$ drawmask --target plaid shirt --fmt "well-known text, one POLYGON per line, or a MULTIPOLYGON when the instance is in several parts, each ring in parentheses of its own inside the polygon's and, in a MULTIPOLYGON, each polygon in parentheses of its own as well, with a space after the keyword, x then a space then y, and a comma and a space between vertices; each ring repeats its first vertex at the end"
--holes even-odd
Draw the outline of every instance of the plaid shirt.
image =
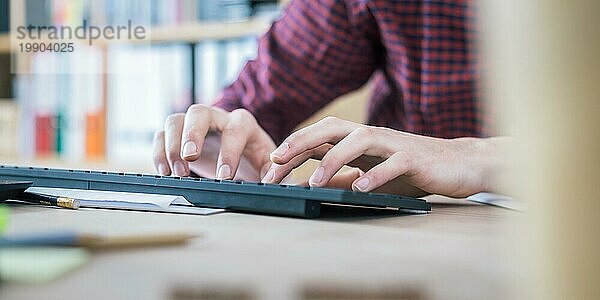
POLYGON ((483 136, 483 110, 476 86, 479 80, 477 55, 473 52, 476 36, 476 9, 469 0, 318 0, 295 0, 290 3, 283 15, 260 40, 257 58, 246 63, 237 80, 225 89, 215 105, 228 110, 244 108, 253 113, 261 126, 278 142, 282 141, 295 126, 337 97, 362 86, 371 79, 373 90, 368 106, 368 124, 387 127, 425 135, 441 137, 483 136))

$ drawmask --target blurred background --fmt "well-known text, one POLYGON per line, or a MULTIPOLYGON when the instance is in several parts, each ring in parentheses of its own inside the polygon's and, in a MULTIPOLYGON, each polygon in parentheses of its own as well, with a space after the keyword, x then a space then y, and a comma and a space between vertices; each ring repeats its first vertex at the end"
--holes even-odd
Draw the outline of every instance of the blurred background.
MULTIPOLYGON (((153 132, 161 127, 167 114, 184 111, 193 103, 212 103, 221 89, 234 80, 245 61, 256 56, 257 39, 281 13, 288 1, 226 0, 0 0, 0 163, 152 172, 151 147, 153 132), (25 24, 78 26, 84 18, 99 26, 125 23, 128 19, 147 28, 148 36, 144 41, 96 41, 92 47, 78 44, 76 53, 57 55, 20 53, 8 32, 13 26, 25 24)), ((597 299, 600 292, 597 282, 600 268, 600 235, 594 233, 600 219, 598 173, 600 146, 599 58, 600 40, 598 35, 600 6, 598 0, 578 0, 574 1, 542 0, 526 1, 509 0, 505 1, 486 1, 484 26, 489 34, 484 37, 484 51, 491 66, 489 88, 490 98, 500 107, 499 126, 516 137, 515 165, 510 168, 519 174, 507 179, 507 191, 529 203, 529 212, 516 215, 522 220, 506 223, 513 225, 515 262, 523 270, 513 280, 525 290, 522 299, 597 299)), ((364 121, 367 87, 340 99, 300 126, 329 114, 355 121, 364 121)))
MULTIPOLYGON (((108 169, 125 171, 152 172, 151 148, 154 131, 162 127, 167 115, 177 112, 185 112, 188 106, 194 103, 210 104, 218 97, 218 93, 235 79, 246 61, 256 56, 258 39, 280 15, 288 0, 178 0, 174 1, 142 0, 121 1, 117 0, 0 0, 0 141, 0 160, 5 163, 76 168, 108 169), (37 26, 68 26, 74 29, 84 21, 89 25, 101 27, 127 25, 130 20, 134 26, 144 26, 147 37, 143 40, 124 39, 116 40, 98 39, 90 47, 85 40, 73 40, 75 49, 74 53, 30 52, 21 50, 22 41, 9 34, 10 29, 29 24, 37 26)), ((350 105, 334 104, 307 122, 313 122, 328 113, 356 121, 364 121, 365 109, 349 109, 366 106, 366 88, 341 99, 354 102, 350 105)), ((62 42, 58 41, 29 40, 29 42, 62 42)))

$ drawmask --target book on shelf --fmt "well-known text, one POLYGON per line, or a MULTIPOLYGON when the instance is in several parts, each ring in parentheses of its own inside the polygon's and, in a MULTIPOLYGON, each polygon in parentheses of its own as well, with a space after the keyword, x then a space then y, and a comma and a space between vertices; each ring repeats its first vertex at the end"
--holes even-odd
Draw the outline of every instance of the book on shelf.
POLYGON ((65 121, 60 124, 64 130, 65 139, 63 152, 64 156, 77 161, 85 159, 92 160, 104 158, 105 128, 103 123, 104 117, 104 96, 106 92, 104 88, 103 67, 103 54, 99 49, 90 48, 83 51, 75 52, 68 56, 70 62, 63 64, 69 66, 69 73, 62 75, 61 79, 66 81, 65 98, 59 109, 65 116, 65 121))
POLYGON ((0 34, 8 32, 10 28, 10 0, 0 0, 0 34))
POLYGON ((11 83, 13 76, 11 73, 11 55, 8 53, 0 53, 0 99, 8 99, 13 98, 13 88, 11 83))
POLYGON ((52 25, 52 10, 53 8, 51 0, 25 0, 25 24, 26 26, 30 25, 39 26, 48 26, 52 25))
POLYGON ((218 1, 212 0, 199 0, 197 3, 197 20, 210 22, 211 21, 230 21, 232 22, 245 20, 250 17, 252 8, 251 5, 251 1, 247 0, 222 0, 218 1))
POLYGON ((56 142, 58 134, 57 129, 58 98, 59 86, 56 74, 58 57, 50 54, 41 53, 32 57, 32 70, 36 75, 31 80, 32 91, 30 99, 22 99, 22 101, 30 101, 34 103, 34 109, 27 118, 34 120, 35 154, 40 157, 47 157, 57 152, 58 147, 56 142))

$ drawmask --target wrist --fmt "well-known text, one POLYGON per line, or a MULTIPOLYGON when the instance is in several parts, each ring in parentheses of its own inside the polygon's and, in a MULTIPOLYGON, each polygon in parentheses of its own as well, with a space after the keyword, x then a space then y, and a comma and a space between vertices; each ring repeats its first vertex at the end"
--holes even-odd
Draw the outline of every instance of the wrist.
POLYGON ((474 189, 473 193, 484 192, 493 192, 497 190, 499 173, 500 175, 506 167, 507 140, 509 138, 503 137, 493 137, 491 138, 459 138, 455 140, 462 144, 465 150, 465 166, 470 169, 472 173, 472 177, 475 181, 473 185, 474 189))

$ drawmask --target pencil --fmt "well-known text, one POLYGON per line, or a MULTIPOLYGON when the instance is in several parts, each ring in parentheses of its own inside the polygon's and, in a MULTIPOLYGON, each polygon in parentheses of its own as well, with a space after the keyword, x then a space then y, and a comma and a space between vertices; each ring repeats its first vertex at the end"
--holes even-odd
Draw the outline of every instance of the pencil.
POLYGON ((42 194, 33 193, 29 192, 24 192, 18 196, 18 200, 30 203, 61 207, 65 208, 74 209, 78 209, 80 205, 79 200, 71 198, 65 197, 60 197, 42 194))
POLYGON ((51 232, 29 235, 23 235, 9 237, 5 236, 0 237, 0 248, 5 247, 19 247, 23 246, 28 247, 43 246, 72 247, 83 247, 96 250, 105 250, 144 247, 171 246, 184 244, 193 238, 199 237, 200 235, 183 233, 163 233, 144 235, 114 236, 106 236, 100 235, 79 233, 70 231, 63 231, 61 232, 51 232))

